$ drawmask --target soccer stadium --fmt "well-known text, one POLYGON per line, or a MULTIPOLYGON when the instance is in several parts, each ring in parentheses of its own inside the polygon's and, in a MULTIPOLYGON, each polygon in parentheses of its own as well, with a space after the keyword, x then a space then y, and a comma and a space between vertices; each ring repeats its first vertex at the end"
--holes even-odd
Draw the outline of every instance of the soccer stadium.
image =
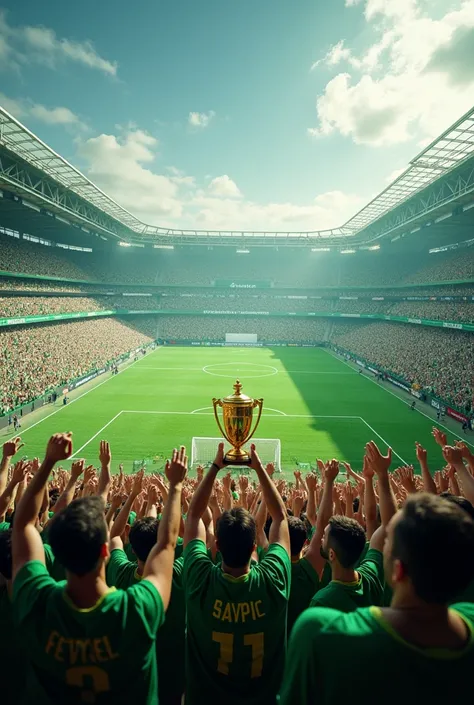
MULTIPOLYGON (((210 124, 239 134, 230 110, 189 113, 185 134, 202 140, 208 174, 199 179, 173 166, 151 171, 160 140, 136 126, 131 103, 138 100, 126 69, 94 48, 99 35, 105 48, 133 35, 136 19, 146 35, 160 13, 159 44, 176 41, 176 54, 187 51, 176 41, 176 25, 196 42, 196 65, 209 48, 212 21, 228 43, 221 62, 227 67, 219 90, 231 107, 237 75, 264 74, 263 64, 245 64, 233 75, 236 40, 252 54, 255 26, 262 22, 257 41, 271 38, 290 67, 296 43, 288 44, 286 18, 202 7, 190 33, 185 12, 175 16, 169 2, 128 9, 127 36, 97 4, 94 41, 74 39, 72 13, 67 36, 47 26, 42 14, 35 24, 14 23, 14 14, 0 8, 0 69, 21 85, 31 66, 54 72, 59 86, 70 64, 105 75, 128 98, 126 111, 77 79, 82 113, 0 93, 0 705, 444 705, 470 697, 474 664, 474 106, 452 121, 453 104, 467 108, 454 98, 474 84, 467 68, 474 46, 474 3, 460 0, 443 16, 419 0, 346 0, 338 10, 358 13, 351 48, 342 38, 311 65, 310 75, 342 64, 367 73, 355 86, 343 72, 331 79, 317 100, 319 128, 306 128, 328 183, 341 167, 341 190, 326 193, 330 203, 359 202, 343 193, 355 151, 371 161, 381 144, 393 166, 404 142, 416 147, 404 166, 381 178, 377 194, 333 228, 297 229, 292 213, 328 216, 316 197, 310 208, 267 202, 280 227, 244 228, 230 219, 224 229, 207 227, 216 195, 231 203, 229 213, 258 213, 258 203, 247 199, 229 176, 214 177, 217 148, 205 141, 210 124), (189 188, 184 207, 155 225, 159 207, 151 184, 165 184, 169 194, 189 188), (110 109, 119 139, 104 133, 94 138, 86 117, 88 102, 110 109), (415 78, 405 125, 395 114, 395 95, 415 78), (391 56, 393 71, 385 93, 376 97, 383 55, 391 56), (439 83, 439 97, 414 119, 420 100, 429 102, 426 74, 439 83), (453 91, 444 97, 451 124, 443 124, 442 76, 455 74, 453 91), (380 39, 358 55, 366 24, 380 39), (100 145, 98 161, 80 161, 85 152, 100 145), (430 111, 430 128, 409 137, 430 111)), ((153 124, 165 126, 176 154, 183 154, 184 133, 166 102, 179 104, 189 85, 154 91, 147 71, 147 103, 160 102, 153 124)), ((299 160, 283 142, 275 160, 279 178, 299 160)), ((248 148, 249 174, 258 159, 255 145, 248 148)), ((250 100, 245 110, 258 122, 258 109, 250 100)), ((190 69, 198 91, 207 82, 190 69)))
POLYGON ((455 438, 467 439, 461 424, 470 424, 473 392, 474 262, 473 252, 474 113, 472 109, 416 157, 401 176, 355 216, 337 230, 297 233, 174 231, 148 226, 129 214, 11 116, 2 110, 1 189, 1 318, 4 358, 2 369, 2 434, 11 437, 14 417, 18 417, 29 458, 41 454, 46 436, 59 427, 74 432, 76 455, 94 463, 97 439, 105 433, 114 448, 114 457, 128 472, 139 467, 161 471, 170 446, 193 445, 193 466, 209 463, 219 434, 211 401, 229 395, 236 379, 240 379, 248 396, 264 399, 262 418, 255 437, 265 460, 290 475, 296 467, 315 468, 316 456, 337 457, 361 470, 361 452, 369 434, 385 448, 390 444, 400 465, 415 463, 415 442, 430 435, 432 423, 441 410, 443 428, 455 438), (74 347, 51 344, 60 340, 74 340, 74 347))

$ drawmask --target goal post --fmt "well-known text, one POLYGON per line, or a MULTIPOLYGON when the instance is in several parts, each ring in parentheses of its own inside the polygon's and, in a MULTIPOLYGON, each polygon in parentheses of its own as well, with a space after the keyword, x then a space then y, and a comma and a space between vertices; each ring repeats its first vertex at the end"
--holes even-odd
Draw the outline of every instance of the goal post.
MULTIPOLYGON (((228 442, 221 438, 213 437, 193 437, 192 441, 191 466, 194 470, 199 465, 208 466, 214 461, 218 444, 224 441, 225 447, 225 452, 228 452, 232 446, 228 442)), ((256 445, 257 452, 263 464, 273 463, 275 467, 275 472, 281 472, 281 444, 280 439, 265 439, 257 438, 250 441, 256 445)))

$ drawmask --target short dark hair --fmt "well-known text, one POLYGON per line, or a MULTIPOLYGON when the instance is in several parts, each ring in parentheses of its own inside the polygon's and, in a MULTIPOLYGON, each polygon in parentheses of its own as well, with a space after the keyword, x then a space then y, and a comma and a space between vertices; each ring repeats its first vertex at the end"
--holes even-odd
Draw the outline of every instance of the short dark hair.
POLYGON ((82 576, 94 570, 98 564, 103 546, 108 541, 108 532, 104 514, 104 504, 103 499, 97 496, 92 496, 75 500, 67 507, 56 515, 52 521, 49 533, 49 542, 56 558, 64 567, 68 571, 75 575, 82 576))
POLYGON ((10 528, 9 530, 0 532, 0 573, 6 580, 11 580, 12 576, 12 531, 10 528))
POLYGON ((135 522, 132 526, 129 533, 129 540, 135 554, 140 561, 145 562, 150 552, 156 543, 159 524, 159 520, 152 517, 146 517, 135 522))
POLYGON ((223 563, 230 568, 241 568, 245 566, 249 563, 256 540, 256 526, 254 517, 246 509, 238 507, 228 511, 224 511, 217 521, 216 530, 216 536, 218 543, 218 547, 223 559, 223 563))
POLYGON ((456 504, 467 512, 474 521, 474 507, 470 501, 463 497, 454 495, 448 492, 442 492, 439 496, 444 498, 456 504))
POLYGON ((356 566, 365 547, 366 537, 364 529, 355 519, 343 516, 334 516, 329 519, 328 547, 333 549, 339 562, 343 568, 350 569, 356 566))
POLYGON ((304 521, 294 516, 289 516, 288 519, 290 542, 291 555, 295 556, 299 555, 307 539, 307 530, 304 521))
POLYGON ((456 502, 427 493, 410 496, 407 500, 402 511, 401 517, 394 527, 392 554, 391 558, 400 560, 413 585, 416 595, 426 602, 436 604, 446 604, 463 592, 474 578, 474 564, 472 557, 474 550, 474 522, 465 510, 460 507, 456 502), (449 563, 440 570, 440 564, 447 561, 449 563))

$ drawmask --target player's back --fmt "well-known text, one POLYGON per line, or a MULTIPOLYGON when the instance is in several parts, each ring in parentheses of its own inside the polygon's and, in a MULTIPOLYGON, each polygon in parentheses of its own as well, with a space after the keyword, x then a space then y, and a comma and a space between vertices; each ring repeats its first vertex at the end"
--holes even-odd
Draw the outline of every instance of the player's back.
POLYGON ((25 702, 40 705, 44 703, 66 703, 70 705, 93 701, 97 705, 140 703, 144 705, 154 705, 158 702, 155 647, 156 632, 164 619, 163 603, 155 587, 145 580, 127 590, 110 590, 90 609, 78 609, 67 596, 66 583, 56 583, 48 574, 43 564, 35 561, 25 564, 14 580, 14 607, 15 615, 32 668, 32 678, 28 685, 25 702))
POLYGON ((248 573, 236 579, 223 572, 221 566, 215 566, 207 555, 205 544, 197 539, 185 548, 184 578, 187 612, 187 638, 186 705, 266 705, 275 702, 283 670, 286 650, 286 625, 290 578, 290 559, 284 548, 277 544, 271 545, 260 563, 251 567, 248 573))

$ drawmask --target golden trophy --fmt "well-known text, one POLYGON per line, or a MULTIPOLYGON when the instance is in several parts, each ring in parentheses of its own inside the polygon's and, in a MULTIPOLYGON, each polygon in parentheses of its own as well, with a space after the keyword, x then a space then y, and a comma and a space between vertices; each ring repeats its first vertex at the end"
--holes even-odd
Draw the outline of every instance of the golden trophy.
POLYGON ((238 379, 234 386, 234 393, 222 399, 213 399, 213 405, 216 421, 223 436, 233 448, 226 453, 224 459, 227 464, 234 465, 249 465, 251 456, 241 447, 252 438, 259 424, 263 408, 263 399, 253 399, 241 393, 242 385, 238 379), (251 430, 253 414, 253 410, 258 407, 259 411, 257 419, 253 430, 251 430), (222 427, 217 408, 222 406, 222 411, 224 430, 222 427))

